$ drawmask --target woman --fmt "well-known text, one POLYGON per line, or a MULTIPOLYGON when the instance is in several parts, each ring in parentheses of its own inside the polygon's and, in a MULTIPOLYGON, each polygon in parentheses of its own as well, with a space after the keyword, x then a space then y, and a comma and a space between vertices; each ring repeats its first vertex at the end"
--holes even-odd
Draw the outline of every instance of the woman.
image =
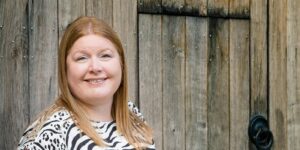
POLYGON ((151 129, 145 122, 135 106, 127 100, 127 70, 124 55, 124 50, 118 37, 114 31, 104 22, 93 17, 80 17, 68 26, 61 41, 58 54, 58 76, 60 91, 60 95, 53 105, 43 112, 37 121, 34 122, 24 133, 19 144, 18 149, 117 149, 155 149, 151 129))

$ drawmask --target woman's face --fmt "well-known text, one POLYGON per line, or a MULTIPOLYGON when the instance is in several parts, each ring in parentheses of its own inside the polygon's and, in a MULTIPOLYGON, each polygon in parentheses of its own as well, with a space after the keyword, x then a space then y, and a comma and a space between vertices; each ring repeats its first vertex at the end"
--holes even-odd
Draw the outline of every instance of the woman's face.
POLYGON ((114 93, 116 92, 120 85, 122 76, 122 71, 120 61, 120 57, 117 51, 112 42, 105 38, 94 34, 90 34, 82 37, 77 40, 73 45, 70 50, 66 60, 67 68, 67 78, 69 87, 72 93, 76 99, 88 104, 92 105, 99 104, 107 102, 112 102, 114 93))

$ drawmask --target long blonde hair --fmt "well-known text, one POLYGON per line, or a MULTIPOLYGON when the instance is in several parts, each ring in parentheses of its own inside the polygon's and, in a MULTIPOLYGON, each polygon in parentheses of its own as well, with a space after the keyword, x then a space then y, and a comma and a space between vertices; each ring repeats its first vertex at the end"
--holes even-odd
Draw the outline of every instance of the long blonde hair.
POLYGON ((44 112, 40 118, 41 122, 46 119, 52 114, 56 111, 61 108, 65 108, 70 112, 72 117, 75 121, 76 125, 99 146, 105 146, 102 138, 98 135, 85 114, 80 102, 75 99, 71 92, 67 82, 66 64, 66 60, 68 53, 75 41, 84 36, 90 34, 95 34, 103 37, 111 41, 114 45, 119 53, 122 71, 122 77, 120 85, 114 96, 111 112, 113 118, 116 122, 117 127, 117 131, 123 135, 128 141, 132 145, 137 149, 141 149, 143 145, 151 144, 153 139, 152 135, 152 131, 150 127, 137 117, 136 115, 129 111, 128 106, 128 99, 127 68, 125 58, 124 50, 120 40, 117 35, 110 26, 103 21, 94 17, 82 16, 84 17, 80 17, 70 24, 68 26, 64 34, 60 43, 58 54, 58 82, 60 90, 60 94, 59 98, 55 102, 55 104, 50 107, 44 112))

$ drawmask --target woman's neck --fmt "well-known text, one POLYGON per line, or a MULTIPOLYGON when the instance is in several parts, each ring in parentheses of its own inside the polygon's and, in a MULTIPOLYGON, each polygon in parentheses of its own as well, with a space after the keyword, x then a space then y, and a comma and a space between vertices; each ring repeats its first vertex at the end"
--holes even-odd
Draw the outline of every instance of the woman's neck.
POLYGON ((105 103, 97 104, 98 105, 87 104, 83 104, 83 108, 86 113, 88 119, 95 121, 105 122, 109 121, 113 121, 113 119, 111 113, 112 104, 112 100, 110 100, 105 103))

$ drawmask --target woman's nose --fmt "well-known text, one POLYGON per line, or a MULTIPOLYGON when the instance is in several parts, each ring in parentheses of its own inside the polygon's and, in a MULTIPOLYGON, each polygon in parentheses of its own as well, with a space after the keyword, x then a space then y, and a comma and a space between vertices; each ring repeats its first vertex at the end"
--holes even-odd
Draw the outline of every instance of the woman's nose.
POLYGON ((92 58, 90 63, 89 70, 89 71, 94 73, 98 73, 102 71, 102 65, 100 61, 98 60, 96 59, 98 58, 92 58))

